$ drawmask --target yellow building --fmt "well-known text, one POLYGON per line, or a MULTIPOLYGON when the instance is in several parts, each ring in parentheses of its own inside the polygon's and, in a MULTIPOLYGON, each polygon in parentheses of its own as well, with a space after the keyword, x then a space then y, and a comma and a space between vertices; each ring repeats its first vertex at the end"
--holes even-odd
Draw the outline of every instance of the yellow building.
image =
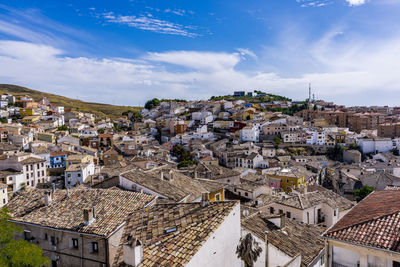
POLYGON ((22 119, 22 122, 25 123, 32 123, 37 121, 42 117, 39 115, 34 115, 32 116, 27 116, 22 119))
POLYGON ((221 201, 225 201, 225 188, 226 184, 224 183, 206 179, 196 179, 196 181, 200 183, 208 192, 207 194, 207 198, 210 202, 221 201))
POLYGON ((282 190, 283 190, 287 193, 291 192, 293 187, 297 189, 306 186, 306 180, 305 175, 300 174, 295 172, 295 171, 288 169, 284 169, 277 171, 274 173, 267 173, 266 175, 267 177, 280 179, 280 183, 282 190))
POLYGON ((32 108, 23 108, 25 109, 21 109, 19 110, 21 118, 22 117, 31 116, 35 114, 35 110, 32 108))

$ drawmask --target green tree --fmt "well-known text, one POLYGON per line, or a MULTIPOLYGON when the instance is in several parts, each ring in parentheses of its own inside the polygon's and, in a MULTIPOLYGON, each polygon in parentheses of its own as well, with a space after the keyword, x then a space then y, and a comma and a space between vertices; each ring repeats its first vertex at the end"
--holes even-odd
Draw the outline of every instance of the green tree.
POLYGON ((149 110, 150 110, 155 107, 159 105, 160 104, 160 100, 156 98, 154 98, 150 100, 145 103, 145 108, 149 110))
POLYGON ((355 190, 354 190, 353 194, 358 202, 365 198, 366 197, 376 189, 373 187, 367 186, 369 185, 365 185, 360 188, 361 189, 355 190))
POLYGON ((280 145, 282 143, 282 139, 280 137, 276 136, 274 137, 274 141, 273 141, 276 147, 280 145))
POLYGON ((338 161, 342 161, 343 157, 343 155, 344 147, 342 145, 338 144, 336 144, 335 147, 331 148, 328 149, 328 153, 327 154, 330 159, 338 161))
POLYGON ((21 233, 22 229, 18 227, 12 222, 8 221, 11 217, 6 207, 3 207, 0 211, 0 266, 11 267, 17 266, 30 267, 41 267, 50 263, 49 259, 43 256, 43 251, 39 246, 32 244, 25 240, 15 240, 13 236, 17 233, 21 233))
POLYGON ((69 129, 67 126, 63 125, 64 126, 60 126, 56 129, 58 129, 58 131, 68 131, 69 129))
POLYGON ((314 105, 313 108, 314 112, 315 111, 318 109, 317 105, 314 105))

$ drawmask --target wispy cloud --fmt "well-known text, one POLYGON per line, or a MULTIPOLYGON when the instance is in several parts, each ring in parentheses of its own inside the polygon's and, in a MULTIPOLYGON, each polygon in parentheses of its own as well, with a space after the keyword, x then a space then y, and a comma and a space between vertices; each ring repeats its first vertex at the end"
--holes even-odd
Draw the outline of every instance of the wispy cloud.
POLYGON ((346 0, 347 3, 351 6, 359 6, 364 4, 368 1, 364 0, 346 0))
POLYGON ((302 7, 321 7, 326 6, 334 3, 333 2, 332 0, 296 0, 301 6, 302 7))
POLYGON ((148 31, 164 34, 184 36, 193 38, 200 35, 191 31, 197 28, 193 26, 186 26, 168 21, 155 18, 149 12, 146 16, 142 15, 136 16, 135 15, 131 16, 117 15, 112 12, 108 12, 101 14, 106 21, 106 22, 119 24, 143 30, 148 31))

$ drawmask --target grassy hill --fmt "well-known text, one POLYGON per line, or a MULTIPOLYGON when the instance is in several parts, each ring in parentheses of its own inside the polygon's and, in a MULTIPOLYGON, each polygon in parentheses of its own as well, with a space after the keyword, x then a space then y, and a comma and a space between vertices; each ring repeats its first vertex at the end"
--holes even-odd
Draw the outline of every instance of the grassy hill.
POLYGON ((38 101, 44 97, 48 98, 52 104, 63 106, 77 111, 88 112, 98 115, 102 117, 106 117, 115 118, 119 116, 125 111, 131 110, 134 111, 139 111, 141 107, 123 106, 119 106, 106 104, 87 102, 53 94, 43 92, 19 86, 7 84, 0 84, 0 94, 9 93, 13 95, 18 98, 20 96, 28 95, 36 101, 38 101))

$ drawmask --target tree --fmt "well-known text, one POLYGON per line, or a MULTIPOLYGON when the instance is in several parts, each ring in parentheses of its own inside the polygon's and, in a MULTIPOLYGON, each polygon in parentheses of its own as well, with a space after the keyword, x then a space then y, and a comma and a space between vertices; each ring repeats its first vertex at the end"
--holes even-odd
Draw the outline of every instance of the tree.
POLYGON ((317 105, 314 105, 313 108, 314 112, 315 111, 318 109, 317 105))
POLYGON ((262 249, 250 233, 248 233, 245 237, 240 239, 239 244, 237 247, 236 253, 240 259, 244 261, 245 265, 245 267, 252 267, 257 260, 257 259, 260 255, 262 251, 262 249))
POLYGON ((145 108, 149 110, 150 110, 155 107, 159 105, 160 104, 160 100, 156 98, 154 98, 150 100, 145 103, 145 108))
POLYGON ((328 153, 327 154, 329 158, 333 160, 342 161, 343 157, 343 155, 344 147, 342 145, 338 144, 336 144, 335 147, 331 148, 328 149, 328 153))
POLYGON ((282 143, 282 139, 277 136, 275 136, 274 139, 274 141, 273 141, 276 147, 280 145, 282 143))
POLYGON ((0 211, 0 266, 10 266, 8 267, 16 266, 41 267, 50 263, 49 259, 43 256, 43 251, 39 246, 32 244, 25 240, 17 240, 13 239, 16 233, 21 233, 22 229, 18 227, 12 222, 8 221, 11 217, 6 207, 3 207, 0 211))
POLYGON ((365 198, 366 197, 376 189, 373 187, 367 186, 369 185, 365 185, 360 188, 361 189, 355 190, 354 190, 353 194, 358 202, 365 198))
POLYGON ((68 131, 69 129, 67 126, 63 125, 64 126, 59 126, 58 129, 58 131, 68 131))

